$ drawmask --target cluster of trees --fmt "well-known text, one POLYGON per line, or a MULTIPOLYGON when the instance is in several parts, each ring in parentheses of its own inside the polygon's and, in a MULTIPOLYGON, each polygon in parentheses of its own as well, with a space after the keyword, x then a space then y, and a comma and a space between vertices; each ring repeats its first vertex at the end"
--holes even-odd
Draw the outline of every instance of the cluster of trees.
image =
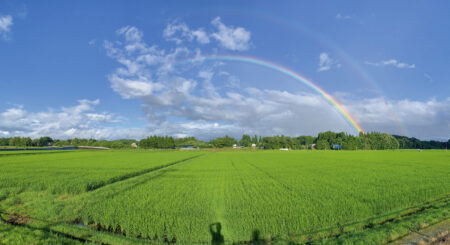
POLYGON ((413 137, 411 138, 404 136, 393 135, 397 140, 399 143, 399 148, 404 149, 447 149, 448 146, 450 146, 450 138, 447 142, 433 141, 435 140, 428 141, 424 141, 417 139, 413 137))
POLYGON ((65 146, 91 146, 113 148, 117 149, 122 148, 130 148, 132 143, 136 143, 136 140, 128 139, 124 139, 108 141, 106 140, 84 139, 78 139, 78 138, 63 140, 55 140, 47 136, 34 139, 27 137, 0 138, 0 146, 28 147, 43 147, 52 145, 60 147, 65 146))
POLYGON ((374 132, 365 134, 361 133, 357 136, 350 135, 343 132, 337 133, 329 131, 325 132, 319 133, 317 138, 315 142, 316 144, 316 149, 323 150, 332 149, 334 145, 339 145, 345 150, 361 150, 359 149, 374 150, 398 149, 399 145, 398 141, 392 136, 388 134, 384 133, 380 133, 374 132))
POLYGON ((233 145, 238 143, 236 139, 228 136, 224 136, 226 137, 219 137, 215 139, 210 141, 210 144, 215 147, 218 148, 230 147, 233 145))
POLYGON ((324 150, 333 149, 333 145, 339 145, 345 150, 363 150, 406 149, 446 149, 450 142, 428 141, 422 141, 418 139, 400 136, 374 132, 365 134, 361 133, 357 136, 351 135, 343 132, 337 133, 328 131, 319 133, 317 137, 309 136, 303 136, 293 137, 281 135, 282 136, 267 136, 263 137, 255 135, 253 137, 245 133, 238 142, 234 137, 225 136, 217 138, 208 142, 201 141, 194 137, 176 138, 169 136, 161 136, 153 135, 139 141, 129 139, 111 140, 79 139, 55 140, 50 137, 42 137, 34 139, 27 137, 0 138, 0 146, 29 147, 42 147, 50 145, 59 146, 92 146, 105 147, 117 149, 122 148, 131 148, 134 142, 141 148, 148 149, 168 149, 185 145, 191 145, 202 148, 219 148, 230 147, 235 144, 246 147, 251 147, 254 143, 257 147, 264 146, 264 149, 277 149, 281 148, 300 149, 310 149, 314 143, 317 150, 324 150))
POLYGON ((169 136, 161 136, 153 135, 139 141, 139 146, 142 148, 152 148, 165 149, 169 149, 175 147, 175 141, 173 137, 169 136))
POLYGON ((245 147, 250 147, 253 143, 258 147, 262 145, 266 149, 277 149, 281 148, 300 149, 311 149, 313 144, 315 144, 316 149, 323 150, 333 149, 333 145, 340 145, 342 149, 349 150, 367 149, 368 150, 399 149, 400 145, 396 138, 388 134, 373 132, 356 136, 344 133, 345 132, 336 133, 329 131, 325 132, 319 133, 317 137, 309 136, 303 136, 293 137, 281 135, 282 136, 269 136, 263 137, 255 135, 252 137, 246 134, 243 135, 239 142, 235 139, 228 136, 216 138, 209 143, 216 148, 230 147, 234 144, 238 144, 245 147))
POLYGON ((239 142, 240 147, 241 146, 248 147, 252 146, 252 144, 258 145, 261 140, 261 136, 258 138, 257 134, 252 137, 250 135, 244 134, 239 142))
POLYGON ((259 145, 263 145, 265 149, 277 149, 281 148, 300 149, 307 149, 311 147, 311 144, 313 144, 316 138, 311 136, 307 136, 291 137, 282 135, 280 136, 263 137, 262 139, 259 143, 259 145))
POLYGON ((196 148, 198 147, 201 148, 209 148, 213 147, 210 143, 204 142, 195 138, 196 137, 184 137, 182 138, 175 138, 175 145, 178 147, 184 145, 191 145, 196 148))
POLYGON ((53 139, 49 137, 45 136, 47 137, 42 137, 34 139, 32 139, 29 137, 20 137, 4 138, 0 138, 0 146, 5 146, 26 147, 41 147, 50 145, 53 143, 53 139))
POLYGON ((132 139, 129 139, 111 140, 112 141, 104 140, 86 139, 72 138, 74 139, 62 140, 55 140, 53 144, 53 145, 58 146, 85 146, 104 147, 111 148, 115 149, 130 148, 132 143, 137 143, 137 141, 132 139))

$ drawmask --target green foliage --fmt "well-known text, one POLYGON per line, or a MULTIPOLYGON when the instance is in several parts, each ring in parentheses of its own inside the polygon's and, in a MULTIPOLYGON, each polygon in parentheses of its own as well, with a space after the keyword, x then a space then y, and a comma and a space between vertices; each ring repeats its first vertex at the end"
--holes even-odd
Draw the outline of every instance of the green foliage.
POLYGON ((248 135, 244 134, 239 142, 240 145, 246 147, 250 147, 252 143, 252 139, 251 139, 250 135, 248 135))
POLYGON ((322 140, 317 140, 316 147, 316 149, 321 150, 328 150, 330 149, 330 145, 328 141, 327 143, 327 140, 321 139, 322 140))
POLYGON ((182 138, 177 138, 173 140, 175 140, 175 144, 178 148, 179 147, 183 145, 191 145, 196 148, 198 147, 201 148, 210 148, 213 146, 210 144, 199 140, 194 137, 184 137, 182 138))
POLYGON ((226 147, 230 147, 234 144, 235 144, 239 143, 234 138, 227 136, 223 137, 220 137, 215 139, 210 142, 214 147, 221 148, 226 147))
POLYGON ((388 134, 384 133, 371 132, 363 136, 365 141, 367 142, 367 148, 365 149, 377 150, 394 149, 398 149, 399 147, 399 142, 392 136, 388 134))
POLYGON ((151 149, 149 148, 162 149, 167 149, 172 148, 175 146, 175 142, 173 138, 174 137, 166 136, 161 136, 153 135, 139 141, 139 147, 144 148, 151 149))
POLYGON ((37 142, 37 146, 41 147, 45 146, 49 146, 47 145, 52 144, 53 140, 51 137, 46 136, 44 137, 39 138, 37 142))
MULTIPOLYGON (((411 138, 393 135, 393 137, 387 134, 374 132, 365 134, 361 133, 357 136, 352 135, 342 132, 338 133, 327 131, 318 134, 318 137, 308 136, 289 137, 283 135, 279 136, 263 137, 255 135, 251 138, 250 135, 244 134, 239 142, 240 145, 247 147, 251 146, 252 144, 263 145, 265 149, 277 149, 281 148, 300 149, 310 149, 311 145, 320 141, 320 146, 316 149, 331 149, 334 144, 341 145, 343 150, 372 150, 395 149, 446 149, 450 142, 428 141, 422 141, 415 138, 411 138), (327 141, 327 147, 323 141, 327 141)), ((15 137, 11 138, 0 138, 0 146, 31 147, 44 147, 50 144, 57 146, 94 146, 120 149, 131 148, 131 143, 139 143, 135 140, 129 139, 112 140, 114 141, 88 139, 82 139, 54 140, 49 137, 43 137, 31 140, 30 138, 22 137, 15 137)), ((175 146, 188 145, 192 145, 197 148, 208 148, 215 147, 219 148, 228 147, 238 143, 235 139, 227 136, 215 139, 209 142, 204 142, 193 137, 177 138, 166 136, 158 136, 154 135, 146 138, 139 142, 140 147, 148 149, 167 149, 175 146)))
POLYGON ((282 148, 299 149, 303 149, 307 146, 303 144, 302 144, 300 137, 295 138, 287 136, 281 135, 282 136, 263 137, 261 141, 260 140, 260 144, 264 145, 264 149, 277 149, 282 148))
POLYGON ((399 144, 399 148, 402 149, 447 149, 450 145, 450 138, 447 142, 443 141, 443 142, 433 140, 429 141, 424 141, 417 139, 413 137, 411 138, 404 136, 392 135, 398 140, 399 144))

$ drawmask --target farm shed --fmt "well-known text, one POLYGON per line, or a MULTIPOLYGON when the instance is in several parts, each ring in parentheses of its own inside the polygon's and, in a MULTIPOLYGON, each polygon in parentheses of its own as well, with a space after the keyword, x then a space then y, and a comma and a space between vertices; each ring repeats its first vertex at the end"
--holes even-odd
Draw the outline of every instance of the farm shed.
POLYGON ((194 150, 195 148, 194 149, 193 145, 181 145, 180 148, 180 150, 194 150))

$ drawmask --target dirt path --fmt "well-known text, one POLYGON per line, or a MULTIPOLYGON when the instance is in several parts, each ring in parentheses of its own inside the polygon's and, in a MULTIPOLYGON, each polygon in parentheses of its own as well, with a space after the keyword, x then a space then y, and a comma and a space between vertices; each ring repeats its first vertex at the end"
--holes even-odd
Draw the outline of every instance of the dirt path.
POLYGON ((447 220, 440 223, 430 227, 424 229, 419 231, 411 231, 410 235, 407 236, 390 244, 395 245, 420 245, 431 244, 435 245, 440 244, 438 245, 448 244, 450 245, 450 220, 447 220))

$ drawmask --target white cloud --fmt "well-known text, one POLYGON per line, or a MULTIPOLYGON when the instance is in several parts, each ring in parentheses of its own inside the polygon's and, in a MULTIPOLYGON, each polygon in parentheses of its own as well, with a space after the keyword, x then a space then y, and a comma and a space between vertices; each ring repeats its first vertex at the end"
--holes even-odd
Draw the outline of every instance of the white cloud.
POLYGON ((340 13, 339 12, 336 16, 337 21, 338 20, 343 20, 350 19, 353 17, 349 15, 343 15, 340 13))
MULTIPOLYGON (((120 121, 113 114, 105 112, 99 113, 95 111, 95 107, 99 104, 98 100, 81 100, 74 106, 40 112, 29 112, 20 106, 10 108, 0 113, 0 137, 29 136, 34 138, 46 135, 56 138, 87 138, 106 139, 129 138, 139 139, 153 134, 178 136, 176 137, 194 136, 206 140, 225 135, 237 137, 244 133, 263 135, 283 134, 295 136, 304 134, 313 135, 326 130, 354 132, 339 112, 319 95, 308 93, 295 94, 286 91, 266 90, 251 88, 247 92, 233 93, 215 98, 204 98, 195 96, 189 92, 184 93, 185 98, 175 102, 176 94, 170 94, 168 99, 173 101, 165 104, 160 96, 161 101, 154 100, 144 101, 149 107, 159 107, 159 112, 170 111, 166 116, 178 116, 185 119, 178 122, 163 120, 158 123, 151 122, 148 126, 137 128, 128 128, 124 126, 109 126, 120 121)), ((367 132, 377 131, 400 134, 399 122, 410 131, 412 136, 424 139, 435 139, 448 140, 450 129, 450 98, 445 101, 439 101, 432 99, 425 101, 413 101, 409 100, 389 101, 381 97, 361 100, 349 100, 341 99, 342 104, 367 132), (395 116, 392 109, 397 112, 395 116)))
POLYGON ((199 43, 205 44, 210 42, 209 38, 206 32, 201 29, 200 29, 193 31, 192 34, 196 39, 199 43))
POLYGON ((101 113, 95 112, 95 107, 99 104, 100 100, 79 100, 77 105, 70 107, 63 107, 58 110, 51 109, 47 111, 35 112, 28 112, 21 106, 16 106, 6 110, 0 114, 0 132, 4 137, 19 136, 27 136, 35 138, 42 136, 49 136, 57 138, 83 137, 88 138, 109 138, 118 135, 114 133, 115 128, 104 126, 111 123, 117 123, 121 121, 112 114, 105 112, 101 113))
POLYGON ((13 24, 13 19, 11 15, 7 15, 1 16, 0 14, 0 36, 4 39, 8 39, 11 31, 11 27, 13 24))
MULTIPOLYGON (((127 99, 139 99, 143 104, 143 110, 149 124, 146 132, 173 135, 191 135, 206 139, 226 134, 236 136, 245 133, 254 133, 262 135, 283 134, 287 135, 316 134, 321 131, 330 130, 354 133, 354 130, 340 113, 328 102, 319 95, 310 93, 295 93, 277 90, 266 90, 253 87, 246 87, 241 83, 236 86, 229 86, 226 78, 239 81, 236 75, 224 69, 224 66, 199 62, 177 66, 172 66, 176 61, 196 56, 199 51, 193 52, 182 46, 171 50, 158 49, 142 41, 143 33, 137 30, 139 38, 125 38, 125 42, 107 42, 108 55, 116 60, 121 65, 109 76, 114 90, 127 99)), ((393 101, 389 103, 380 97, 366 100, 348 101, 342 98, 342 103, 368 131, 379 131, 402 134, 396 125, 396 119, 392 114, 392 108, 396 108, 405 125, 416 129, 416 136, 427 136, 435 137, 442 136, 442 132, 448 129, 448 102, 393 101), (419 113, 425 111, 436 111, 430 114, 419 113), (434 125, 426 124, 432 121, 436 123, 434 125), (407 109, 414 106, 415 110, 407 109), (427 135, 421 133, 427 131, 427 135)), ((334 66, 338 67, 339 63, 331 58, 327 53, 321 53, 318 70, 327 70, 334 66)))
POLYGON ((395 101, 389 101, 381 97, 377 98, 365 99, 361 101, 345 101, 345 106, 366 131, 380 131, 395 134, 401 134, 404 127, 412 136, 424 139, 438 139, 447 140, 450 136, 450 98, 445 101, 439 101, 432 99, 425 101, 414 101, 406 99, 395 101))
POLYGON ((221 22, 221 17, 217 17, 211 22, 219 31, 214 33, 213 32, 212 37, 219 41, 222 47, 235 51, 241 51, 249 49, 250 43, 251 33, 242 27, 238 27, 234 28, 233 26, 227 26, 221 22))
MULTIPOLYGON (((144 33, 135 27, 127 26, 116 31, 123 41, 105 41, 104 45, 108 56, 117 61, 118 67, 108 75, 112 89, 126 99, 138 99, 141 103, 148 125, 137 128, 128 128, 124 126, 110 126, 120 120, 109 112, 96 112, 95 107, 99 104, 99 100, 81 100, 74 106, 40 112, 30 112, 19 106, 12 107, 0 113, 0 135, 10 136, 19 135, 35 137, 47 135, 58 138, 142 138, 152 134, 183 136, 191 135, 206 140, 226 134, 237 137, 244 133, 263 135, 283 134, 288 135, 314 135, 321 131, 331 130, 355 133, 353 129, 345 119, 331 104, 318 94, 249 87, 223 65, 199 62, 174 65, 179 61, 198 56, 202 50, 191 50, 181 45, 171 49, 162 49, 143 41, 144 33)), ((359 100, 346 100, 346 95, 340 95, 339 101, 362 126, 367 131, 377 131, 401 134, 398 124, 399 119, 412 135, 421 138, 446 138, 450 129, 450 99, 439 101, 432 99, 428 101, 414 101, 408 100, 388 101, 383 98, 374 98, 359 100)), ((322 53, 319 58, 319 70, 326 70, 339 64, 326 53, 322 53)))
POLYGON ((404 68, 411 69, 415 68, 415 64, 410 64, 402 62, 400 62, 395 59, 388 59, 390 60, 386 60, 378 62, 372 62, 366 61, 365 64, 376 66, 393 66, 397 68, 404 68))
POLYGON ((330 70, 333 65, 334 65, 338 68, 342 67, 340 66, 342 65, 335 60, 330 57, 328 53, 322 52, 319 56, 319 62, 317 71, 320 72, 330 70))
POLYGON ((125 26, 116 31, 117 35, 118 34, 124 35, 126 41, 131 42, 140 42, 143 36, 143 35, 142 31, 141 31, 135 27, 131 26, 125 26))
POLYGON ((168 24, 163 32, 164 38, 169 41, 173 41, 179 45, 184 43, 185 41, 190 42, 196 41, 201 44, 207 44, 211 42, 211 39, 218 41, 219 45, 223 48, 235 51, 243 51, 249 49, 250 43, 251 33, 242 27, 227 26, 222 22, 220 17, 217 17, 210 22, 215 27, 216 31, 208 33, 204 28, 192 29, 185 23, 176 20, 168 24))
POLYGON ((332 61, 328 54, 323 52, 319 56, 319 64, 318 71, 325 71, 330 69, 331 67, 332 61))
POLYGON ((129 79, 125 79, 120 77, 116 74, 112 74, 114 75, 109 76, 109 80, 110 80, 112 84, 112 88, 117 92, 122 95, 123 98, 133 98, 145 96, 150 95, 155 90, 159 90, 164 86, 159 83, 149 82, 144 79, 139 80, 129 79))
POLYGON ((181 23, 177 21, 175 21, 169 24, 168 24, 163 33, 163 36, 167 39, 165 40, 174 41, 178 44, 181 44, 183 41, 183 39, 186 39, 191 42, 191 41, 195 40, 200 43, 202 44, 206 44, 210 42, 210 40, 209 36, 202 28, 195 30, 191 30, 185 23, 181 23), (179 36, 176 35, 179 34, 179 36))

